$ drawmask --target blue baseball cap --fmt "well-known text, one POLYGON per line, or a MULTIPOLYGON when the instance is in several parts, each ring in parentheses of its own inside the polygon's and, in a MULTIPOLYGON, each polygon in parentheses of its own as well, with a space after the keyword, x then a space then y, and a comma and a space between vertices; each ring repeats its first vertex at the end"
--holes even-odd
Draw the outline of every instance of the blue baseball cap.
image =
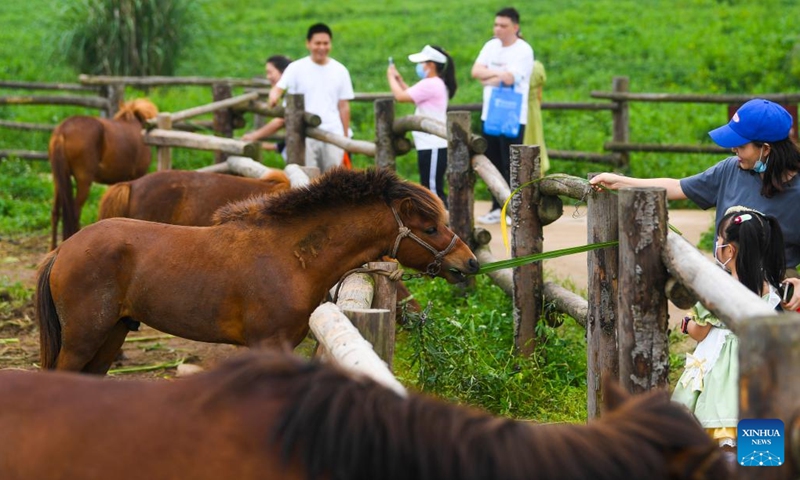
POLYGON ((781 106, 773 102, 763 99, 753 99, 742 105, 736 112, 728 124, 710 131, 709 135, 715 143, 724 148, 731 148, 738 147, 753 141, 764 142, 773 142, 788 139, 793 123, 791 115, 781 106))

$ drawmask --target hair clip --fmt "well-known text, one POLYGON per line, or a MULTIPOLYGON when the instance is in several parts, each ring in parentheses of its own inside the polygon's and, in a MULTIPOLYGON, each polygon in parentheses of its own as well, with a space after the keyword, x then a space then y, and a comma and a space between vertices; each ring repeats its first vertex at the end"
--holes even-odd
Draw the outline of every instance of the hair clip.
POLYGON ((754 217, 750 214, 743 214, 737 216, 733 218, 732 222, 737 225, 738 225, 744 222, 752 219, 754 217))

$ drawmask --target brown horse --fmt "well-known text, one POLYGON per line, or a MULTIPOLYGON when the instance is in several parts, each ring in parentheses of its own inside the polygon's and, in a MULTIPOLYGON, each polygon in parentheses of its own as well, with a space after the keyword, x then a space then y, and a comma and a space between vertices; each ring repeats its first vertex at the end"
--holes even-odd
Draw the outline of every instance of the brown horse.
POLYGON ((211 226, 215 211, 229 202, 243 200, 256 195, 276 193, 290 188, 289 179, 282 170, 272 170, 264 177, 260 179, 247 178, 230 175, 191 171, 169 170, 149 174, 135 180, 115 184, 108 188, 100 202, 99 219, 122 217, 179 225, 194 226, 211 226))
POLYGON ((67 239, 80 229, 80 215, 93 181, 108 184, 135 179, 147 173, 152 158, 150 148, 143 142, 141 132, 144 122, 158 114, 156 106, 146 99, 137 99, 124 104, 112 120, 86 116, 73 116, 60 123, 52 133, 49 144, 49 157, 54 183, 54 202, 51 214, 51 224, 52 228, 51 249, 56 247, 59 218, 63 216, 63 240, 67 239), (74 198, 70 176, 74 177, 76 192, 74 198))
POLYGON ((239 479, 347 479, 416 480, 647 479, 726 479, 730 475, 717 447, 685 407, 671 402, 663 390, 632 398, 611 384, 604 393, 608 409, 601 418, 586 425, 549 424, 541 425, 498 417, 413 394, 405 399, 369 379, 353 377, 333 367, 307 361, 275 351, 250 350, 229 360, 217 369, 172 382, 134 380, 113 382, 72 373, 0 371, 0 475, 4 480, 62 478, 133 480, 142 478, 239 479))
POLYGON ((129 331, 141 322, 161 331, 194 340, 241 345, 300 343, 307 334, 309 315, 345 272, 387 253, 404 265, 456 283, 478 270, 478 262, 470 250, 447 226, 443 204, 425 188, 399 179, 393 172, 385 170, 354 171, 339 169, 317 179, 310 186, 230 204, 218 211, 219 224, 211 227, 186 227, 119 218, 103 220, 85 228, 46 257, 40 269, 37 292, 37 318, 40 326, 41 368, 105 373, 129 331))

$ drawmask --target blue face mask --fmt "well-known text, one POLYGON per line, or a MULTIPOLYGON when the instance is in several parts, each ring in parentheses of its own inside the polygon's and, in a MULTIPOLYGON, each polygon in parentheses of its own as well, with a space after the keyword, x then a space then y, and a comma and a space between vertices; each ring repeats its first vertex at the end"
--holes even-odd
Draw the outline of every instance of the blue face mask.
MULTIPOLYGON (((763 154, 763 147, 762 145, 760 153, 759 158, 755 164, 754 163, 753 171, 760 174, 765 172, 767 167, 767 163, 762 161, 761 159, 763 154)), ((768 161, 768 157, 766 160, 768 161)))
POLYGON ((415 70, 417 75, 420 79, 424 79, 427 78, 427 72, 426 72, 422 63, 418 63, 416 64, 416 68, 415 70))

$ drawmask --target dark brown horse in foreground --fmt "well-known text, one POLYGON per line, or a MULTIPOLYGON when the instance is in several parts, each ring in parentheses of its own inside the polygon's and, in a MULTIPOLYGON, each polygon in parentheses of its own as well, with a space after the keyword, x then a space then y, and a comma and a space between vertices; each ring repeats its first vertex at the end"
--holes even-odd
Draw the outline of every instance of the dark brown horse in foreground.
POLYGON ((0 478, 7 480, 61 478, 118 480, 180 478, 197 480, 314 479, 446 480, 695 479, 723 480, 729 476, 718 449, 685 407, 671 402, 663 390, 632 398, 609 385, 603 395, 608 408, 601 418, 586 425, 551 424, 542 425, 496 417, 414 394, 405 399, 370 380, 350 376, 330 366, 312 363, 274 351, 250 350, 230 360, 217 369, 172 382, 112 381, 72 373, 0 371, 0 478))
POLYGON ((289 179, 282 170, 272 169, 266 176, 258 179, 222 174, 191 171, 170 170, 151 173, 135 180, 114 184, 107 189, 101 200, 99 210, 99 219, 122 217, 179 225, 194 226, 211 226, 215 210, 230 202, 244 200, 252 196, 275 193, 290 189, 289 179))
POLYGON ((353 171, 341 169, 326 174, 308 186, 225 206, 218 212, 219 224, 211 227, 185 227, 117 218, 103 220, 83 229, 46 257, 40 269, 37 292, 37 318, 40 326, 41 368, 106 373, 129 330, 141 322, 167 333, 194 340, 241 345, 300 343, 308 332, 308 317, 345 272, 388 253, 404 265, 457 283, 478 270, 478 261, 466 245, 446 226, 446 214, 440 200, 423 187, 400 179, 388 170, 353 171))
POLYGON ((63 240, 67 239, 79 230, 82 207, 87 199, 92 182, 108 184, 135 179, 147 173, 151 160, 151 149, 143 142, 141 132, 144 122, 158 114, 157 107, 147 99, 136 99, 123 105, 112 120, 88 116, 73 116, 60 123, 52 133, 49 144, 49 157, 54 183, 55 196, 51 216, 52 235, 51 250, 56 247, 59 218, 63 218, 63 240), (75 197, 70 177, 75 177, 75 197))

